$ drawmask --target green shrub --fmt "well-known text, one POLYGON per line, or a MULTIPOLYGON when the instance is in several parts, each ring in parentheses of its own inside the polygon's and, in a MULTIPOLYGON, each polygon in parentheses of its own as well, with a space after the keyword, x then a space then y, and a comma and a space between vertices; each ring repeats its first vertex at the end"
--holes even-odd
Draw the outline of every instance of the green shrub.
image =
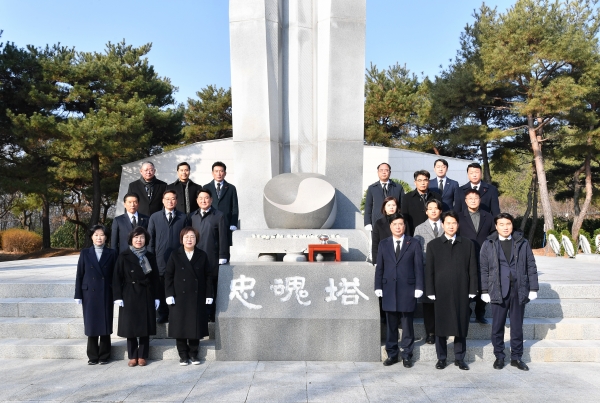
MULTIPOLYGON (((57 229, 51 236, 51 246, 54 248, 76 248, 74 233, 75 235, 75 224, 69 221, 67 221, 57 229)), ((78 236, 79 242, 79 246, 82 248, 85 242, 86 230, 80 226, 78 236)))
MULTIPOLYGON (((413 190, 409 184, 399 179, 394 178, 390 178, 390 180, 399 185, 404 189, 404 193, 407 193, 413 190)), ((366 202, 366 198, 367 190, 365 190, 363 194, 363 198, 362 198, 360 207, 362 215, 364 215, 364 211, 366 202)), ((398 201, 401 202, 401 200, 398 201)))
POLYGON ((41 249, 43 244, 41 235, 22 229, 13 228, 5 231, 2 236, 2 249, 7 252, 28 253, 36 251, 41 249))

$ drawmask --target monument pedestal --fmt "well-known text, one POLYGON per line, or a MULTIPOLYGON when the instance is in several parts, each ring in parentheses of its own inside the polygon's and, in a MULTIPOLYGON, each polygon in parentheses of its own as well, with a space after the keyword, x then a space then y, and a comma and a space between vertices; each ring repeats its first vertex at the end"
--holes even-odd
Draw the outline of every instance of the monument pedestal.
POLYGON ((381 361, 379 313, 378 300, 373 291, 374 271, 370 264, 355 262, 301 263, 275 263, 250 263, 220 266, 215 327, 216 347, 216 359, 223 361, 265 360, 270 361, 381 361))

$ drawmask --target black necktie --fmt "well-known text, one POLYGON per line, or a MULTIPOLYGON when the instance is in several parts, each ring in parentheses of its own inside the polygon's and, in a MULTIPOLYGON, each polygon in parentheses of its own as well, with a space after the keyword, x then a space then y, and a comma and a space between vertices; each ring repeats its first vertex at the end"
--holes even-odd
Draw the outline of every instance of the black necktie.
POLYGON ((397 245, 395 253, 396 259, 398 259, 400 254, 401 245, 401 241, 396 241, 397 245))
POLYGON ((437 228, 437 223, 434 223, 434 225, 433 232, 435 237, 438 237, 439 233, 438 226, 437 228))
POLYGON ((132 216, 132 222, 131 220, 132 226, 134 229, 137 225, 137 223, 135 215, 132 216))
POLYGON ((170 211, 168 214, 168 223, 170 224, 172 220, 172 214, 170 211))
POLYGON ((473 189, 477 191, 478 191, 478 187, 480 186, 474 186, 473 189))
POLYGON ((205 218, 208 213, 208 211, 204 211, 203 213, 202 211, 202 218, 205 218))
POLYGON ((444 187, 443 183, 445 182, 441 179, 440 178, 439 185, 439 189, 441 193, 443 193, 444 187))
POLYGON ((383 184, 383 193, 385 199, 388 195, 388 193, 387 184, 383 184))
POLYGON ((219 183, 217 183, 217 189, 216 187, 217 193, 217 198, 220 198, 221 188, 221 184, 219 183))

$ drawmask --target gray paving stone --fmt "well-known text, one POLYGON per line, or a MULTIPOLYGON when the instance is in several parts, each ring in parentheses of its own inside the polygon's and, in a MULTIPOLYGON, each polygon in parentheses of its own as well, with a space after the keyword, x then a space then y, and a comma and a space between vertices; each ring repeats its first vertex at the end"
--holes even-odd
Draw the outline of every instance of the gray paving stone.
POLYGON ((374 403, 399 403, 403 402, 412 403, 429 403, 430 399, 420 387, 399 387, 395 385, 393 386, 369 386, 365 385, 365 389, 369 402, 374 403))
POLYGON ((292 403, 307 402, 308 399, 306 386, 300 387, 291 386, 282 388, 276 388, 265 386, 258 386, 252 385, 249 390, 246 402, 249 403, 253 402, 278 403, 292 403))
POLYGON ((126 402, 133 401, 140 401, 144 402, 148 401, 159 402, 183 402, 189 395, 194 385, 190 384, 178 384, 176 385, 143 385, 139 386, 130 393, 125 400, 126 402))
POLYGON ((435 387, 427 386, 422 388, 423 391, 432 402, 481 402, 490 401, 490 399, 478 389, 474 388, 448 387, 435 387))
POLYGON ((290 362, 284 361, 259 361, 257 366, 255 370, 258 372, 262 371, 267 372, 307 372, 307 366, 305 361, 294 361, 290 362))
POLYGON ((61 385, 49 386, 32 385, 20 390, 9 397, 5 400, 11 401, 18 400, 48 401, 46 400, 57 401, 62 401, 77 392, 83 385, 79 384, 73 384, 67 385, 59 384, 61 385))
POLYGON ((73 394, 67 397, 64 401, 66 403, 73 403, 87 401, 123 401, 138 387, 134 385, 124 386, 126 385, 107 383, 105 381, 96 383, 88 384, 82 387, 73 394))
POLYGON ((344 362, 322 361, 306 361, 307 372, 358 372, 358 368, 355 366, 353 362, 344 362))
POLYGON ((368 402, 368 399, 365 390, 362 386, 358 387, 316 387, 309 384, 307 388, 308 396, 308 402, 336 402, 334 403, 343 402, 368 402))
POLYGON ((357 387, 362 386, 361 376, 357 373, 341 372, 309 372, 306 377, 307 381, 307 385, 314 387, 327 387, 331 386, 350 387, 357 387))
POLYGON ((252 381, 252 386, 271 387, 284 387, 293 386, 306 388, 307 376, 305 372, 260 372, 258 371, 254 373, 254 377, 252 381))
POLYGON ((227 381, 219 383, 206 383, 199 381, 187 397, 186 402, 245 402, 250 388, 250 383, 243 385, 235 382, 231 383, 227 381))

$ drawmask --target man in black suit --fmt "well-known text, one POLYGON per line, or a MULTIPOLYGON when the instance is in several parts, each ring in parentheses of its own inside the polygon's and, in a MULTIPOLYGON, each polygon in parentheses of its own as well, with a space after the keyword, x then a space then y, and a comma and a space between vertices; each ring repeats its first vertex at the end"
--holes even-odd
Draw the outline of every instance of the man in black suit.
POLYGON ((149 217, 138 212, 139 198, 138 194, 129 193, 124 196, 123 202, 124 200, 125 213, 116 217, 113 221, 112 225, 111 240, 111 248, 115 250, 118 254, 129 248, 128 240, 129 234, 133 228, 139 226, 148 229, 149 217))
MULTIPOLYGON (((484 242, 491 233, 495 231, 493 216, 487 212, 480 209, 480 197, 478 191, 472 189, 468 189, 465 194, 465 200, 467 208, 460 213, 462 223, 459 229, 459 235, 470 240, 474 243, 476 255, 478 261, 481 248, 484 242)), ((481 300, 481 291, 478 291, 475 299, 475 314, 477 322, 484 324, 489 324, 485 316, 486 303, 481 300)), ((481 290, 481 283, 478 289, 481 290)))
POLYGON ((391 237, 386 238, 380 242, 377 255, 377 262, 375 274, 375 294, 382 299, 382 308, 386 312, 387 324, 386 351, 388 356, 382 365, 389 366, 398 362, 399 349, 398 336, 398 327, 400 323, 402 330, 402 339, 400 343, 401 353, 404 367, 410 368, 414 344, 414 336, 413 319, 417 301, 423 294, 424 278, 421 246, 418 241, 405 234, 405 224, 403 215, 397 212, 390 217, 391 237))
POLYGON ((467 171, 469 179, 468 183, 460 187, 459 192, 460 197, 457 196, 455 207, 455 211, 460 212, 467 209, 464 197, 467 190, 474 189, 478 191, 481 199, 480 204, 480 209, 489 213, 494 217, 500 213, 498 189, 494 185, 486 183, 481 180, 482 176, 482 169, 480 164, 476 163, 472 163, 467 166, 467 171))
POLYGON ((145 160, 140 168, 141 178, 129 184, 127 193, 136 193, 139 197, 139 205, 138 210, 140 213, 150 217, 154 213, 162 209, 162 197, 168 185, 155 177, 156 170, 153 163, 145 160))
MULTIPOLYGON (((223 213, 212 206, 213 200, 211 190, 207 188, 203 188, 198 191, 197 202, 200 208, 189 216, 189 220, 192 227, 198 231, 200 239, 196 247, 204 251, 208 256, 215 293, 215 301, 218 281, 219 265, 227 263, 229 254, 229 243, 227 237, 228 230, 225 216, 223 213)), ((209 321, 214 321, 215 307, 215 303, 207 306, 209 313, 209 321)))
POLYGON ((446 173, 448 169, 448 162, 444 159, 437 159, 434 163, 434 170, 436 174, 436 178, 431 179, 429 182, 429 189, 434 192, 439 193, 442 197, 442 207, 444 212, 446 211, 453 210, 456 202, 455 199, 458 193, 459 187, 459 183, 447 177, 446 173))
POLYGON ((401 213, 405 216, 407 223, 407 233, 412 237, 416 227, 427 220, 426 207, 428 201, 432 199, 436 199, 441 201, 441 196, 437 193, 433 192, 428 189, 430 174, 427 170, 419 170, 414 173, 415 187, 416 189, 404 195, 401 204, 401 213))
POLYGON ((195 197, 201 186, 195 183, 189 178, 190 174, 190 165, 186 162, 182 162, 177 165, 177 171, 178 179, 173 183, 168 185, 166 189, 172 189, 176 191, 177 197, 177 201, 176 210, 188 215, 198 209, 198 206, 195 197))
POLYGON ((166 303, 164 294, 165 288, 165 276, 167 264, 171 253, 180 248, 180 232, 187 224, 187 218, 185 214, 176 210, 177 196, 175 190, 166 190, 162 197, 163 209, 153 214, 150 218, 148 227, 148 231, 150 235, 150 242, 148 245, 148 251, 154 254, 156 258, 160 283, 159 288, 159 296, 160 304, 158 310, 157 323, 163 323, 168 322, 169 309, 166 303))
POLYGON ((235 186, 224 180, 226 173, 226 165, 222 162, 218 161, 212 164, 212 173, 214 180, 204 186, 210 190, 212 197, 212 206, 216 209, 220 211, 225 215, 225 219, 228 229, 227 233, 228 245, 232 246, 232 232, 237 230, 239 214, 237 192, 235 186))
POLYGON ((365 201, 364 220, 365 230, 372 231, 372 226, 376 223, 379 218, 383 217, 383 213, 381 211, 384 199, 389 196, 395 197, 399 204, 405 191, 401 186, 390 180, 391 170, 391 166, 385 162, 378 165, 377 170, 379 180, 368 187, 365 201))

